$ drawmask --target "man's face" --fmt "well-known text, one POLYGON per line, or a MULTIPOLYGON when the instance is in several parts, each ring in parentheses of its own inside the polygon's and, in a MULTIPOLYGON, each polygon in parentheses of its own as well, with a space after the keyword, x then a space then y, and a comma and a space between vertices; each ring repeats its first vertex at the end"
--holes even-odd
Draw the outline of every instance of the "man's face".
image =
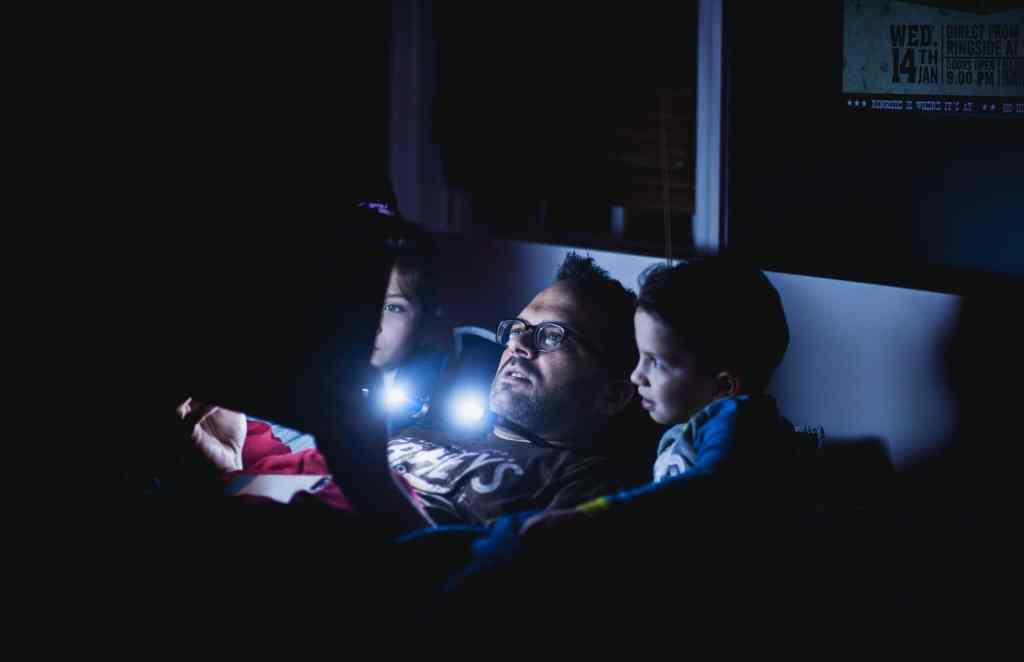
MULTIPOLYGON (((559 439, 570 434, 596 413, 598 400, 608 379, 598 356, 578 342, 571 334, 554 351, 540 352, 533 345, 532 333, 523 333, 510 339, 504 351, 491 389, 490 409, 545 439, 559 439)), ((596 342, 594 313, 587 311, 570 288, 563 283, 557 283, 539 293, 517 317, 533 325, 546 321, 559 322, 585 337, 591 343, 596 342)))
POLYGON ((412 354, 416 345, 420 320, 423 314, 421 305, 409 296, 403 287, 402 273, 392 268, 383 306, 380 323, 371 357, 371 365, 385 372, 396 368, 412 354))
POLYGON ((655 422, 668 425, 684 422, 716 398, 716 381, 714 377, 700 372, 695 356, 684 349, 681 341, 671 329, 657 317, 641 309, 637 309, 634 320, 639 357, 639 362, 629 378, 638 388, 641 404, 655 422))

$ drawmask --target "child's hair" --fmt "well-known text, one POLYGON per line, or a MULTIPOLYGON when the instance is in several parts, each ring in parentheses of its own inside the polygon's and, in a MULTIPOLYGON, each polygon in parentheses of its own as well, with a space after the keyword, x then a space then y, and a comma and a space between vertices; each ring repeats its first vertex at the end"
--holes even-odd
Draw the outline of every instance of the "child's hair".
POLYGON ((764 390, 782 359, 789 344, 789 331, 779 293, 760 270, 723 258, 707 258, 681 263, 675 266, 655 265, 641 275, 638 308, 657 317, 670 327, 686 349, 695 356, 699 369, 706 374, 713 374, 721 370, 731 371, 740 379, 742 392, 756 393, 764 390))
POLYGON ((404 295, 420 304, 425 316, 430 317, 439 315, 439 275, 435 258, 434 245, 430 235, 411 222, 403 220, 397 220, 390 224, 387 234, 387 244, 394 257, 394 267, 399 275, 399 283, 404 295))
POLYGON ((450 351, 450 329, 446 325, 440 288, 441 275, 436 255, 436 248, 432 236, 419 226, 399 216, 388 217, 378 214, 375 220, 383 229, 386 249, 393 262, 393 267, 397 277, 397 284, 403 295, 419 307, 421 312, 415 334, 417 350, 450 351))
POLYGON ((440 276, 435 259, 435 246, 430 234, 403 216, 400 212, 389 180, 385 178, 371 179, 373 185, 362 186, 363 194, 347 212, 346 223, 375 225, 382 233, 386 249, 399 275, 399 285, 405 296, 419 304, 427 320, 440 315, 439 285, 440 276))

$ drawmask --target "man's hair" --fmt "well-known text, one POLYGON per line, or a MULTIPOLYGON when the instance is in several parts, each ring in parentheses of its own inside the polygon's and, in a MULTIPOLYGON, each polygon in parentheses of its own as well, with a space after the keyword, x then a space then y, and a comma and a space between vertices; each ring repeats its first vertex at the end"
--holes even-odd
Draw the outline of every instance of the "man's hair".
POLYGON ((608 369, 614 378, 627 378, 637 361, 637 354, 633 316, 637 299, 635 293, 623 286, 621 282, 611 277, 607 271, 596 264, 592 257, 584 257, 570 250, 558 270, 554 282, 568 284, 580 298, 581 302, 595 314, 595 325, 602 337, 593 339, 602 347, 609 362, 608 369))
POLYGON ((779 293, 760 270, 725 258, 706 259, 681 263, 673 267, 655 265, 641 274, 638 308, 655 316, 668 325, 687 350, 695 356, 699 369, 707 375, 728 369, 740 379, 743 392, 756 393, 764 390, 782 359, 789 344, 789 331, 779 293))

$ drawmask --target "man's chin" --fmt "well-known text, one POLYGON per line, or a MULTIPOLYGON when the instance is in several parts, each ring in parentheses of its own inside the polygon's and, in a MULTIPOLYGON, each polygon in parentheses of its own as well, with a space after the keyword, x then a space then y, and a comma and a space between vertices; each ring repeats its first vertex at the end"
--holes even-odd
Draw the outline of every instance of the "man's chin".
POLYGON ((496 389, 492 391, 490 398, 490 408, 493 413, 510 419, 514 417, 517 406, 524 397, 515 393, 510 389, 500 384, 496 389))
POLYGON ((489 408, 493 413, 504 416, 507 409, 507 396, 501 388, 495 387, 492 391, 489 398, 489 408))

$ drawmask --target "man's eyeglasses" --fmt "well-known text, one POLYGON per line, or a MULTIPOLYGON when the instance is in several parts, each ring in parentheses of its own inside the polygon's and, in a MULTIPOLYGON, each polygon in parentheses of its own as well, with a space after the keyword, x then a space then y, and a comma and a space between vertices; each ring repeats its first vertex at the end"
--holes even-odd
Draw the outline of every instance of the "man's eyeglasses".
POLYGON ((532 333, 532 346, 539 352, 547 352, 556 351, 562 344, 566 338, 572 337, 581 345, 598 356, 602 354, 594 345, 578 333, 561 323, 550 321, 546 321, 533 325, 521 319, 512 319, 499 322, 496 333, 496 340, 500 345, 507 346, 511 339, 525 333, 532 333))

